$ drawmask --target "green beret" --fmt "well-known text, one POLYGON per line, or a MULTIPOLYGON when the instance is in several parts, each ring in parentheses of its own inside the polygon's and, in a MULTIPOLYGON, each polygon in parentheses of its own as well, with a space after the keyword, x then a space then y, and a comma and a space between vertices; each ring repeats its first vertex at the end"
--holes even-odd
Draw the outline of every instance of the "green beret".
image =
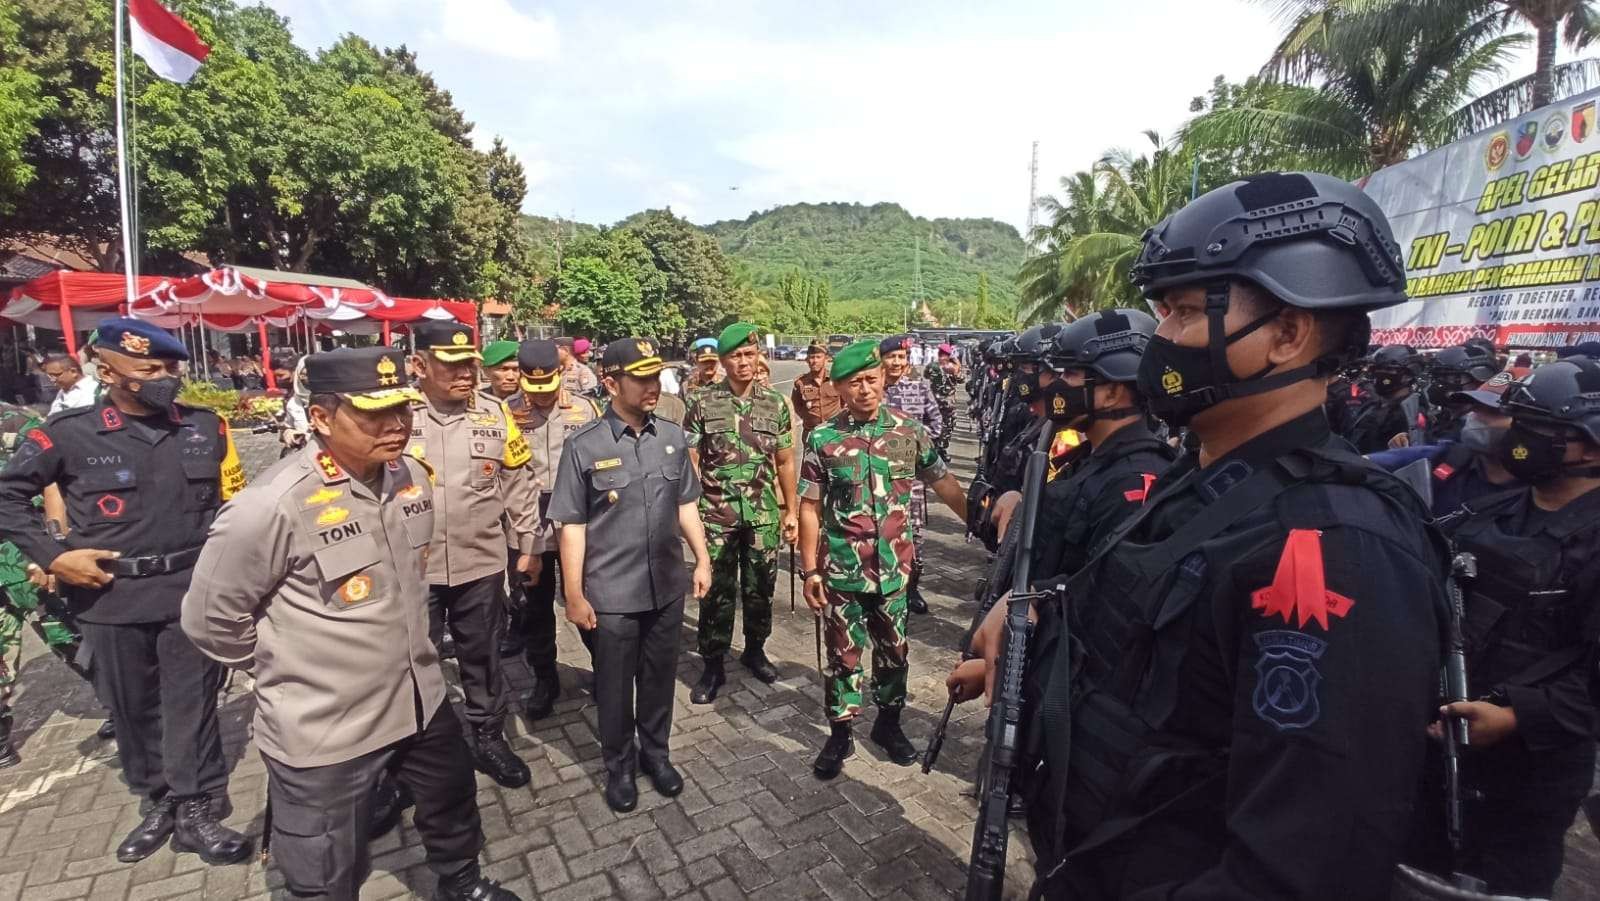
POLYGON ((881 366, 881 358, 877 341, 865 339, 853 343, 845 347, 834 357, 830 371, 830 379, 837 381, 844 380, 864 370, 881 366))
POLYGON ((482 351, 482 365, 487 368, 498 366, 516 357, 519 350, 518 342, 506 340, 497 340, 485 345, 482 351))
POLYGON ((719 355, 726 355, 746 344, 754 344, 758 343, 757 333, 759 328, 751 323, 737 322, 726 327, 720 334, 717 340, 717 351, 719 355))

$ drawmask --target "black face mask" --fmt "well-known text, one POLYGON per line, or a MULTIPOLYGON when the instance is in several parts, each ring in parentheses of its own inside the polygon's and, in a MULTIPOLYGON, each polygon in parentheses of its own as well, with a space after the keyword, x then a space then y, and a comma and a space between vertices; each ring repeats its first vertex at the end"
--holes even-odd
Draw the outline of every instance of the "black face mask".
POLYGON ((1306 366, 1268 376, 1272 363, 1244 379, 1235 376, 1227 362, 1225 349, 1278 317, 1277 311, 1263 315, 1230 335, 1224 335, 1222 322, 1228 306, 1226 287, 1208 289, 1206 307, 1209 324, 1208 343, 1200 347, 1181 346, 1156 334, 1151 337, 1142 357, 1137 375, 1137 384, 1143 396, 1149 400, 1151 412, 1174 428, 1183 428, 1197 414, 1227 399, 1270 391, 1315 376, 1316 366, 1306 366))
POLYGON ((140 379, 119 377, 118 386, 129 392, 142 404, 155 411, 165 411, 175 403, 182 389, 182 381, 176 376, 168 375, 150 379, 140 379))
POLYGON ((1590 477, 1600 474, 1600 466, 1569 466, 1564 460, 1569 439, 1563 435, 1548 435, 1535 432, 1515 420, 1497 445, 1498 462, 1510 473, 1519 480, 1531 485, 1543 485, 1567 476, 1590 477))
POLYGON ((1017 393, 1018 397, 1030 402, 1039 389, 1039 374, 1035 372, 1029 373, 1019 368, 1012 376, 1012 384, 1017 393))
POLYGON ((1373 391, 1381 398, 1391 398, 1396 396, 1413 385, 1414 381, 1412 377, 1407 374, 1388 371, 1375 371, 1372 376, 1373 391))
POLYGON ((1084 428, 1098 419, 1102 420, 1119 418, 1141 412, 1132 406, 1107 409, 1097 409, 1094 404, 1094 390, 1100 383, 1092 376, 1088 376, 1082 385, 1072 386, 1059 378, 1042 390, 1046 405, 1045 409, 1047 417, 1059 425, 1084 428))

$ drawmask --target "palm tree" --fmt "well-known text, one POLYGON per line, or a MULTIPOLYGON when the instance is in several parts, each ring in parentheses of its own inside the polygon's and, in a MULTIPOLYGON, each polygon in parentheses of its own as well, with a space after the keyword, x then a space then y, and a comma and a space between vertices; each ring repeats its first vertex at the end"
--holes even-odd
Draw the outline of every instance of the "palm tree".
POLYGON ((1555 99, 1558 80, 1563 82, 1564 93, 1576 92, 1593 83, 1595 72, 1593 61, 1560 67, 1555 65, 1558 36, 1575 50, 1583 50, 1600 35, 1600 11, 1591 0, 1493 0, 1491 5, 1504 7, 1506 18, 1520 20, 1535 31, 1536 37, 1536 70, 1527 80, 1531 88, 1526 109, 1535 109, 1549 104, 1555 99))
POLYGON ((1148 155, 1137 156, 1126 149, 1111 150, 1088 171, 1062 180, 1066 203, 1049 196, 1041 202, 1051 221, 1033 237, 1045 250, 1026 262, 1020 275, 1022 297, 1019 306, 1025 324, 1076 318, 1093 310, 1139 303, 1139 294, 1127 278, 1147 229, 1183 205, 1189 197, 1190 157, 1178 149, 1165 147, 1156 131, 1144 133, 1152 146, 1148 155))
POLYGON ((1529 40, 1525 34, 1505 34, 1504 11, 1488 10, 1480 0, 1290 0, 1281 6, 1295 14, 1294 21, 1262 73, 1267 83, 1244 104, 1208 111, 1189 122, 1181 137, 1193 147, 1269 146, 1328 173, 1354 178, 1407 158, 1414 150, 1445 143, 1471 130, 1465 123, 1476 83, 1503 75, 1506 64, 1529 40))

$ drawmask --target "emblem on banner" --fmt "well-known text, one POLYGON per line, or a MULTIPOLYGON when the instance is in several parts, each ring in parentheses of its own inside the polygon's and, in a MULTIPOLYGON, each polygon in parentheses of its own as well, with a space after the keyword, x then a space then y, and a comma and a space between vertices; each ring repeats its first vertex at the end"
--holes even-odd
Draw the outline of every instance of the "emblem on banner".
POLYGON ((1539 126, 1537 122, 1529 121, 1518 126, 1515 144, 1515 155, 1518 160, 1524 160, 1533 152, 1539 131, 1539 126))
POLYGON ((1491 172, 1498 171, 1504 164, 1510 153, 1511 142, 1509 131, 1500 131, 1491 137, 1488 143, 1485 154, 1485 161, 1486 169, 1491 172))
POLYGON ((1596 122, 1596 104, 1593 100, 1572 108, 1570 131, 1574 143, 1585 143, 1590 134, 1594 133, 1596 122))
POLYGON ((1551 153, 1556 152, 1564 142, 1566 136, 1568 117, 1559 113, 1549 116, 1543 126, 1542 142, 1545 150, 1551 153))

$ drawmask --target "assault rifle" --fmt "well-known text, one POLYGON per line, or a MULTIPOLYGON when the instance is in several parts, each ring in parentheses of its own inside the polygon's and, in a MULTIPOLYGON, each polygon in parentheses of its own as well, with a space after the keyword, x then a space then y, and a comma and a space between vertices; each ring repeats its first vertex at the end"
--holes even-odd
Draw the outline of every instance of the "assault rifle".
POLYGON ((1011 567, 1010 590, 997 662, 996 688, 986 727, 986 766, 980 776, 977 818, 975 822, 966 893, 966 901, 999 901, 1003 887, 1009 830, 1008 812, 1013 774, 1017 768, 1023 715, 1022 684, 1032 626, 1028 616, 1033 602, 1044 595, 1030 591, 1031 564, 1038 513, 1044 488, 1049 449, 1056 430, 1047 423, 1026 466, 1021 519, 1007 531, 1018 536, 1011 567))
MULTIPOLYGON (((1474 580, 1477 575, 1475 557, 1469 552, 1454 554, 1451 565, 1452 573, 1446 584, 1450 605, 1448 621, 1448 637, 1443 678, 1445 701, 1450 704, 1468 701, 1468 691, 1463 630, 1464 612, 1464 596, 1458 580, 1474 580)), ((1460 752, 1470 742, 1466 717, 1449 717, 1443 724, 1443 740, 1446 789, 1446 832, 1454 857, 1459 860, 1462 847, 1462 816, 1463 794, 1460 771, 1460 752)), ((1453 875, 1453 881, 1458 887, 1482 891, 1485 883, 1458 872, 1453 875)))

